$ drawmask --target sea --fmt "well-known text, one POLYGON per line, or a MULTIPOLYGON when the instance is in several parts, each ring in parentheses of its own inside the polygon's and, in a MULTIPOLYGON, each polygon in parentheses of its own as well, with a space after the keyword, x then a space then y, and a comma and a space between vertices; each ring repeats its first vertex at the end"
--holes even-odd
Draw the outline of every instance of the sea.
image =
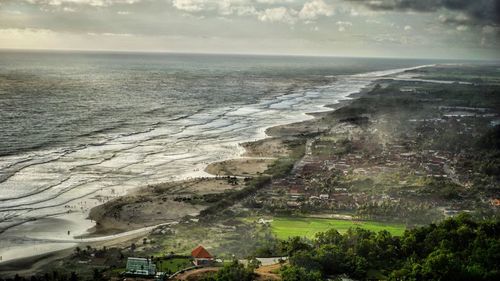
POLYGON ((95 225, 87 218, 90 208, 140 187, 168 181, 208 176, 204 171, 208 163, 239 157, 243 151, 239 143, 265 138, 268 127, 311 119, 307 113, 331 110, 327 105, 335 104, 366 87, 379 78, 400 73, 410 68, 440 63, 432 60, 316 57, 143 53, 19 51, 0 51, 0 263, 71 247, 85 240, 79 236, 85 234, 95 225))

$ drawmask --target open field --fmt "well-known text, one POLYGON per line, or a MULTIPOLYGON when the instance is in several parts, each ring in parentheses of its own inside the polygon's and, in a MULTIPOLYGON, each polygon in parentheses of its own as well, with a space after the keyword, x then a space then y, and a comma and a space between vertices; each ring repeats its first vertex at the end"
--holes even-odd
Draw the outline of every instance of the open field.
POLYGON ((172 258, 165 260, 161 261, 158 270, 162 272, 166 272, 173 273, 185 268, 192 266, 193 266, 193 264, 189 258, 172 258))
POLYGON ((275 217, 271 223, 272 232, 280 239, 286 239, 290 237, 298 236, 302 237, 313 238, 316 233, 323 232, 333 228, 337 229, 342 234, 352 227, 359 227, 373 231, 387 230, 393 235, 402 235, 405 230, 405 226, 401 224, 393 224, 369 221, 355 221, 335 219, 312 218, 300 217, 275 217))

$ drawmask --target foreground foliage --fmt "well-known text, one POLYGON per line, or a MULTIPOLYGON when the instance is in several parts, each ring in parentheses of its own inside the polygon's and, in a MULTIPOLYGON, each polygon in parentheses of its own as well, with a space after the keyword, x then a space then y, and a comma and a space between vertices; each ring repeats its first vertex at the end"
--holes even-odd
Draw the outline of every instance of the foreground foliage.
POLYGON ((374 274, 392 280, 500 280, 500 271, 498 267, 500 263, 500 220, 476 222, 469 215, 461 214, 455 218, 451 218, 439 223, 406 231, 401 237, 392 236, 388 231, 374 232, 359 228, 351 229, 342 235, 334 229, 318 234, 313 242, 308 241, 297 237, 289 239, 286 244, 291 266, 282 272, 283 280, 317 280, 318 273, 324 278, 328 276, 336 276, 344 274, 357 279, 373 278, 374 274))
POLYGON ((237 281, 235 280, 242 281, 252 281, 254 276, 254 268, 250 266, 246 267, 242 264, 235 260, 230 263, 225 265, 213 275, 206 276, 202 281, 237 281))

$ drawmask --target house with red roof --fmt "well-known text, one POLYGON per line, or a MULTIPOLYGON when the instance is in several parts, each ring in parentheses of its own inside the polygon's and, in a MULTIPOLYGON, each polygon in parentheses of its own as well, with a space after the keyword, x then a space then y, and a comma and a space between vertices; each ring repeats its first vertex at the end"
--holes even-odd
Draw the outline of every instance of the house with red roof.
POLYGON ((193 258, 193 262, 196 266, 200 266, 209 265, 213 263, 214 259, 214 257, 201 245, 197 247, 191 252, 191 254, 193 258))

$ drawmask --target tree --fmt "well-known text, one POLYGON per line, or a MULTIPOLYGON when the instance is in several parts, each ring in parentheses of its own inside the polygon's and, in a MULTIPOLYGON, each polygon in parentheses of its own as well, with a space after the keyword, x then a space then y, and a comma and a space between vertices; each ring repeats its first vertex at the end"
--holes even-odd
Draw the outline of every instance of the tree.
POLYGON ((294 266, 298 267, 303 268, 309 271, 318 271, 322 269, 322 265, 321 264, 318 260, 317 258, 316 251, 312 251, 302 250, 295 253, 291 256, 290 257, 290 263, 294 266))
POLYGON ((427 280, 461 280, 460 276, 461 271, 460 262, 456 258, 454 254, 446 250, 438 249, 430 254, 425 260, 421 268, 421 273, 423 277, 427 280))
POLYGON ((453 218, 447 219, 438 224, 434 224, 405 231, 401 237, 392 236, 388 231, 382 231, 377 233, 361 229, 351 229, 342 235, 333 230, 318 235, 312 245, 297 237, 283 243, 288 252, 291 266, 296 268, 289 269, 287 280, 302 280, 303 275, 308 272, 319 272, 322 276, 339 275, 344 274, 356 279, 366 279, 368 271, 372 269, 386 275, 389 280, 485 280, 500 280, 500 271, 497 266, 500 262, 500 220, 480 221, 474 221, 468 214, 461 214, 453 218))
POLYGON ((253 271, 261 266, 262 263, 257 258, 253 257, 249 259, 248 260, 248 264, 247 266, 249 270, 253 271))
POLYGON ((306 241, 303 239, 299 237, 293 237, 291 238, 290 238, 286 241, 282 242, 281 246, 283 249, 287 254, 287 255, 291 255, 302 250, 306 250, 307 251, 312 249, 311 245, 306 241))
POLYGON ((226 265, 220 270, 217 272, 216 276, 216 280, 219 281, 231 281, 235 280, 246 281, 252 281, 253 279, 253 270, 248 269, 244 267, 244 265, 240 263, 236 260, 233 260, 230 264, 226 265))
POLYGON ((236 281, 234 280, 243 281, 252 281, 254 276, 253 269, 249 268, 245 268, 243 264, 239 263, 237 260, 233 260, 230 264, 227 264, 214 275, 208 275, 201 280, 206 281, 236 281))
POLYGON ((106 279, 102 273, 102 271, 96 268, 94 268, 93 273, 93 279, 91 280, 95 281, 99 281, 106 280, 106 279))
POLYGON ((324 273, 329 275, 334 274, 340 274, 348 272, 348 265, 346 260, 346 256, 344 250, 338 245, 326 244, 320 246, 316 253, 316 257, 318 262, 320 263, 324 273))
POLYGON ((318 245, 330 244, 339 245, 344 242, 343 241, 343 236, 335 229, 331 229, 327 231, 319 233, 316 234, 315 244, 318 245))

